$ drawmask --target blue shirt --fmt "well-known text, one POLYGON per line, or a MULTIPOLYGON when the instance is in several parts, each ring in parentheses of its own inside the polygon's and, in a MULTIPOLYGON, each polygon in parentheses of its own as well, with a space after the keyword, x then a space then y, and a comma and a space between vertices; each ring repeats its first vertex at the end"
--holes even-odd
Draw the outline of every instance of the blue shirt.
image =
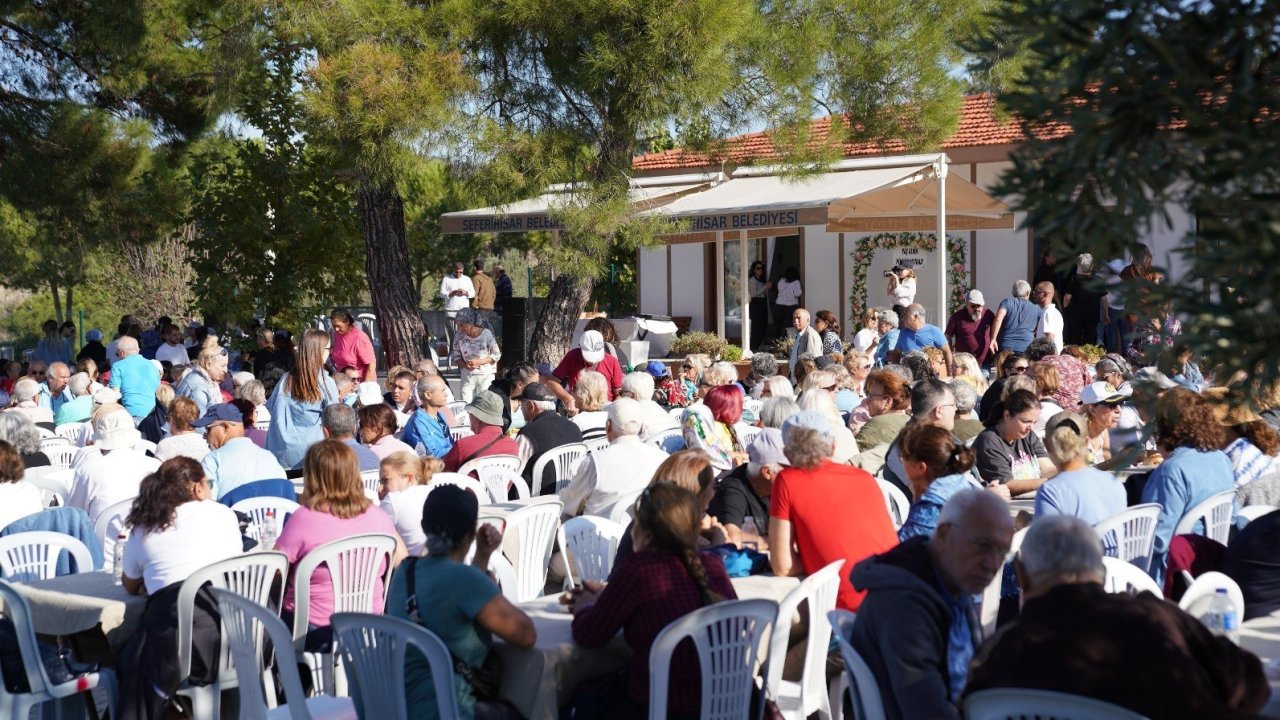
POLYGON ((1043 313, 1043 309, 1026 299, 1009 297, 1003 300, 998 309, 1005 311, 997 341, 999 348, 1024 352, 1035 335, 1035 329, 1043 313))
POLYGON ((267 450, 274 454, 281 465, 286 468, 300 467, 307 450, 311 445, 325 438, 321 424, 321 413, 327 404, 337 402, 337 389, 333 380, 327 373, 320 371, 317 377, 317 385, 320 391, 320 400, 313 402, 306 402, 292 397, 288 391, 289 372, 280 379, 267 403, 271 418, 266 445, 267 450))
POLYGON ((84 395, 63 403, 55 414, 55 425, 77 422, 83 422, 90 419, 93 409, 92 395, 84 395))
POLYGON ((896 346, 900 332, 898 328, 894 328, 886 332, 877 347, 874 358, 876 366, 883 366, 888 360, 888 353, 893 350, 896 346))
POLYGON ((198 416, 202 417, 207 411, 210 406, 222 403, 222 394, 218 387, 208 376, 203 369, 197 366, 192 368, 182 379, 175 388, 175 395, 191 399, 197 406, 198 416))
MULTIPOLYGON (((1158 584, 1163 584, 1166 558, 1175 528, 1187 510, 1217 493, 1234 489, 1234 471, 1226 454, 1219 450, 1202 451, 1187 447, 1174 449, 1151 474, 1142 492, 1142 503, 1159 503, 1163 509, 1157 521, 1154 551, 1150 572, 1158 584)), ((1203 531, 1203 523, 1199 523, 1196 528, 1203 531)))
POLYGON ((133 418, 143 418, 152 412, 156 403, 155 393, 160 383, 160 373, 151 362, 139 354, 135 353, 117 361, 111 365, 110 387, 120 391, 122 398, 121 403, 133 418))
POLYGON ((39 394, 37 398, 39 406, 45 408, 49 409, 56 415, 63 405, 73 399, 69 388, 65 386, 61 393, 56 396, 51 395, 47 382, 39 384, 39 394))
POLYGON ((1036 493, 1034 512, 1036 518, 1049 515, 1066 515, 1075 517, 1092 526, 1127 509, 1127 499, 1123 484, 1110 473, 1093 467, 1086 467, 1081 469, 1063 472, 1048 480, 1036 493))
POLYGON ((361 472, 380 469, 380 459, 372 450, 356 441, 352 438, 348 438, 341 441, 351 447, 357 457, 361 472))
POLYGON ((963 490, 973 486, 967 474, 962 473, 941 477, 933 480, 917 502, 910 507, 908 517, 897 533, 901 543, 913 537, 920 536, 931 537, 937 526, 937 521, 943 507, 949 498, 963 490))
POLYGON ((918 330, 912 330, 908 328, 900 328, 895 349, 904 355, 908 353, 930 347, 942 348, 948 344, 941 329, 929 324, 925 324, 918 330))
POLYGON ((228 441, 221 447, 211 451, 201 461, 201 465, 210 483, 214 499, 219 499, 242 485, 261 480, 286 479, 286 472, 272 453, 259 447, 246 437, 238 437, 228 441))
POLYGON ((403 442, 416 450, 418 443, 422 444, 429 455, 438 458, 443 458, 453 446, 453 441, 446 422, 443 416, 439 415, 433 417, 420 407, 411 417, 404 430, 401 438, 403 442))

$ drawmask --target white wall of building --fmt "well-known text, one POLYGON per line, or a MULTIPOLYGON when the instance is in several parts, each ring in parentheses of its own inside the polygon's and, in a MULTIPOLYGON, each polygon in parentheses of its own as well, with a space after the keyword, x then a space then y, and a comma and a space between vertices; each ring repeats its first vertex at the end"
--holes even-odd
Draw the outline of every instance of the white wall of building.
POLYGON ((672 304, 670 316, 692 316, 691 328, 715 330, 714 318, 707 318, 705 307, 705 288, 707 283, 713 280, 713 269, 704 267, 704 245, 700 243, 670 245, 671 254, 671 268, 672 304))
POLYGON ((840 260, 839 233, 829 233, 822 225, 805 226, 803 247, 804 265, 802 275, 804 294, 802 304, 812 313, 826 309, 840 316, 842 309, 848 304, 840 296, 840 260))
POLYGON ((668 314, 667 297, 668 278, 667 273, 667 247, 661 246, 640 249, 638 255, 638 264, 639 276, 637 305, 639 312, 650 314, 668 314))

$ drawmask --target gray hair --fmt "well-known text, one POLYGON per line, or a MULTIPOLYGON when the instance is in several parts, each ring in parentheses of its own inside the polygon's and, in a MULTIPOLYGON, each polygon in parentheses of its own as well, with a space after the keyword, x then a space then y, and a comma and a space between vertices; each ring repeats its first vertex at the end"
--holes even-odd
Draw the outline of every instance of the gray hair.
POLYGON ((357 416, 355 410, 343 403, 331 403, 324 408, 321 419, 322 425, 332 436, 342 437, 354 435, 357 425, 357 416))
POLYGON ((1038 581, 1053 580, 1072 582, 1091 581, 1099 582, 1105 577, 1102 546, 1099 536, 1093 528, 1078 518, 1067 515, 1052 515, 1034 520, 1027 532, 1019 553, 1020 563, 1027 574, 1038 581))
POLYGON ((26 377, 18 379, 13 388, 12 393, 12 398, 15 403, 35 400, 38 396, 40 391, 40 384, 32 378, 26 377))
POLYGON ((1029 297, 1031 290, 1030 284, 1025 280, 1019 279, 1012 285, 1012 292, 1015 297, 1025 299, 1029 297))
POLYGON ((428 390, 438 384, 444 386, 445 382, 439 375, 427 375, 417 381, 415 385, 415 392, 417 397, 424 398, 428 390))
POLYGON ((808 427, 797 426, 790 429, 785 441, 784 452, 792 467, 805 468, 816 467, 832 455, 834 443, 831 437, 820 430, 808 427))
POLYGON ((905 366, 900 364, 887 364, 880 369, 893 373, 900 377, 905 383, 909 384, 913 383, 915 379, 911 370, 905 366))
POLYGON ((126 335, 117 340, 117 352, 125 356, 136 354, 140 351, 139 345, 136 339, 126 335))
POLYGON ((812 389, 801 393, 797 401, 797 405, 801 411, 810 411, 818 413, 824 416, 837 427, 844 427, 844 421, 836 405, 832 394, 824 390, 812 389))
POLYGON ((20 412, 0 412, 0 440, 11 443, 20 455, 28 455, 41 451, 41 433, 34 423, 24 414, 20 412))
POLYGON ((893 328, 897 328, 899 325, 899 319, 896 313, 888 309, 881 308, 877 310, 877 317, 879 322, 883 322, 893 328))
POLYGON ((909 317, 918 317, 922 319, 927 319, 927 314, 923 305, 916 303, 907 307, 905 315, 909 317))
MULTIPOLYGON (((256 378, 245 381, 237 390, 237 396, 257 406, 264 405, 266 401, 265 386, 256 378)), ((348 382, 351 382, 348 377, 348 382)))
POLYGON ((757 377, 764 378, 778 374, 778 364, 776 359, 772 354, 766 353, 756 353, 750 359, 752 370, 757 377))
POLYGON ((715 385, 727 385, 736 382, 738 378, 737 368, 734 364, 724 361, 720 361, 712 364, 703 374, 703 378, 708 384, 715 385))
POLYGON ((790 382, 785 376, 779 375, 776 375, 765 378, 763 382, 765 388, 769 389, 773 398, 789 398, 794 399, 795 395, 794 389, 790 382))
POLYGON ((255 380, 253 373, 245 371, 239 371, 231 374, 234 387, 238 389, 244 386, 249 382, 255 380))
POLYGON ((836 378, 834 374, 826 370, 815 370, 806 375, 802 384, 801 391, 802 396, 806 394, 811 390, 822 390, 836 383, 836 378))
POLYGON ((549 411, 554 412, 556 409, 556 404, 554 401, 546 400, 526 400, 522 402, 528 403, 541 411, 549 411))
POLYGON ((646 371, 637 371, 628 374, 622 379, 621 392, 626 393, 634 399, 640 401, 652 401, 655 389, 655 383, 653 377, 646 371))
POLYGON ((1094 259, 1092 255, 1088 253, 1083 253, 1077 256, 1077 264, 1078 272, 1082 274, 1088 274, 1092 272, 1094 263, 1094 259))
POLYGON ((435 362, 429 359, 424 358, 415 363, 413 367, 414 372, 420 372, 424 373, 428 376, 438 376, 440 372, 435 362))
POLYGON ((987 490, 972 487, 968 487, 954 495, 947 500, 937 519, 937 526, 948 525, 957 525, 967 517, 974 515, 979 505, 983 503, 998 505, 1003 513, 1008 509, 1005 501, 995 494, 987 490))
POLYGON ((1121 367, 1119 363, 1109 357, 1104 357, 1099 359, 1095 365, 1095 369, 1096 373, 1099 378, 1106 374, 1117 372, 1127 379, 1128 376, 1128 367, 1121 367))
MULTIPOLYGON (((911 404, 913 417, 919 419, 926 417, 938 407, 954 399, 955 394, 950 385, 943 381, 935 378, 921 380, 914 385, 911 390, 911 404)), ((959 403, 957 402, 957 414, 959 411, 959 403)))
POLYGON ((976 390, 968 382, 958 379, 951 380, 951 389, 956 401, 957 409, 957 415, 962 416, 972 412, 977 403, 977 397, 976 390))
POLYGON ((1013 393, 1020 390, 1024 390, 1030 392, 1038 397, 1037 389, 1034 378, 1024 374, 1016 374, 1007 377, 1004 385, 1001 390, 1000 400, 1005 400, 1013 393))
POLYGON ((81 396, 89 394, 89 390, 92 382, 87 373, 81 372, 73 375, 69 380, 68 385, 73 396, 81 396))
POLYGON ((779 429, 788 418, 801 411, 794 398, 783 396, 775 396, 765 400, 762 404, 759 413, 759 418, 763 427, 779 429))
POLYGON ((356 382, 343 372, 333 373, 332 378, 338 391, 341 392, 345 389, 354 385, 356 382))

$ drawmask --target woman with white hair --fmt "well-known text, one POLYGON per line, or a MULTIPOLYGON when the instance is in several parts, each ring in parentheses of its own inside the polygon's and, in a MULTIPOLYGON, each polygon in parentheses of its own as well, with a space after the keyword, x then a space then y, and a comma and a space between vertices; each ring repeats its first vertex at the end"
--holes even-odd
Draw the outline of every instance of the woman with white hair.
POLYGON ((1043 310, 1029 299, 1031 292, 1030 284, 1025 280, 1019 279, 1013 284, 1011 296, 1004 299, 997 310, 992 332, 992 339, 990 348, 992 353, 1007 349, 1020 353, 1025 351, 1027 347, 1035 336, 1035 329, 1043 314, 1043 310))
POLYGON ((646 441, 653 435, 661 431, 679 427, 679 421, 661 408, 653 399, 655 388, 653 376, 644 371, 635 371, 624 376, 619 396, 632 399, 640 404, 642 420, 641 440, 646 441))
POLYGON ((226 350, 216 345, 208 345, 199 352, 195 365, 187 372, 175 389, 177 395, 191 399, 197 406, 200 416, 204 415, 209 407, 224 402, 220 385, 227 375, 228 355, 226 350))
POLYGON ((826 418, 831 425, 831 431, 835 444, 831 457, 832 461, 839 464, 846 464, 859 452, 857 442, 846 424, 835 403, 833 394, 825 390, 815 390, 804 391, 797 400, 797 405, 802 412, 807 411, 819 413, 826 418))
POLYGON ((260 380, 250 378, 237 388, 236 397, 247 401, 255 406, 255 424, 262 426, 269 425, 271 418, 270 412, 266 406, 266 394, 265 387, 260 380))
POLYGON ((41 432, 25 414, 9 411, 0 413, 0 441, 7 442, 15 448, 27 468, 41 466, 47 466, 51 464, 49 458, 41 451, 41 432))
POLYGON ((604 409, 609 402, 609 390, 607 378, 601 373, 591 370, 583 370, 579 375, 573 393, 578 412, 570 419, 580 428, 584 440, 605 437, 605 424, 607 420, 607 413, 604 409))
POLYGON ((875 366, 882 367, 888 362, 888 356, 896 347, 898 338, 900 333, 898 316, 890 310, 882 309, 877 314, 878 321, 877 328, 880 338, 874 353, 875 366))

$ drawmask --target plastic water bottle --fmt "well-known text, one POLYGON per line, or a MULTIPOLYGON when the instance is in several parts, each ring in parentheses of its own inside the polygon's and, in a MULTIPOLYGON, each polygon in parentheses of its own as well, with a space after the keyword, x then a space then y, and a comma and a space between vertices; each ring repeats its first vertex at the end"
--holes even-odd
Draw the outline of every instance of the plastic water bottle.
POLYGON ((755 550, 758 549, 759 530, 753 516, 749 514, 745 517, 741 528, 742 542, 743 547, 755 550))
POLYGON ((1239 636, 1240 612, 1232 600, 1226 588, 1218 588, 1208 604, 1206 611, 1200 617, 1201 621, 1216 635, 1222 635, 1239 644, 1239 636))
POLYGON ((259 529, 259 543, 261 548, 268 551, 273 550, 278 535, 276 518, 274 510, 268 510, 263 520, 259 529))
POLYGON ((123 570, 123 558, 127 537, 125 533, 119 533, 112 551, 112 565, 114 578, 114 582, 117 586, 122 584, 123 570))

